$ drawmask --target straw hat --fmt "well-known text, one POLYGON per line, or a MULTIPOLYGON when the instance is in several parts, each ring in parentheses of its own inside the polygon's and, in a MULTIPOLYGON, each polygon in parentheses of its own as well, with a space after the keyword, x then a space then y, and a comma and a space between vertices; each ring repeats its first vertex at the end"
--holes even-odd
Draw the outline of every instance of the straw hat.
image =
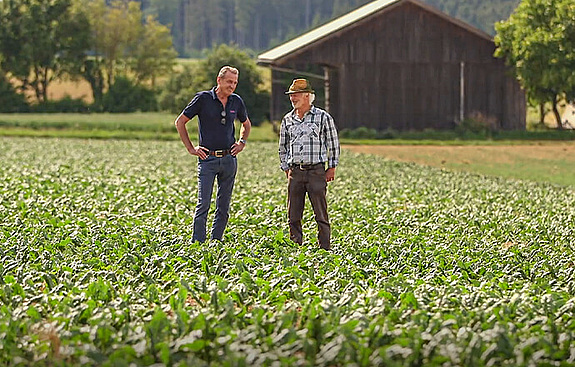
POLYGON ((298 93, 302 92, 315 93, 307 79, 294 79, 288 91, 285 92, 285 94, 289 94, 298 93))

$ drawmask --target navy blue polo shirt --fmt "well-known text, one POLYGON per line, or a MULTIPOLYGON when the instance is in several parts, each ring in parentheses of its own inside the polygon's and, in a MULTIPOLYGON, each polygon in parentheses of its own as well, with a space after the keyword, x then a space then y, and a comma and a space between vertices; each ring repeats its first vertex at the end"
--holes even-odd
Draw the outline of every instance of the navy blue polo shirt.
POLYGON ((229 96, 225 109, 225 117, 222 117, 222 112, 225 108, 215 94, 215 87, 210 90, 197 93, 188 105, 183 109, 183 114, 190 119, 197 115, 199 120, 199 145, 212 150, 230 149, 235 141, 235 129, 234 122, 236 118, 242 123, 246 121, 248 117, 246 108, 244 103, 240 96, 234 93, 229 96), (225 119, 225 123, 222 123, 222 119, 225 119))

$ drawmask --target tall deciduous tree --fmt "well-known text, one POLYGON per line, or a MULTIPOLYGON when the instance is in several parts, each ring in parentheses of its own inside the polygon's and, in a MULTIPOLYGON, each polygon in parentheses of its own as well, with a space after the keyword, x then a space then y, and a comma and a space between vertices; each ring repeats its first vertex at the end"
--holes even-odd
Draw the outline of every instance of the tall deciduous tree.
POLYGON ((169 30, 166 26, 159 24, 153 16, 147 16, 145 20, 139 3, 135 1, 113 0, 107 4, 106 0, 82 0, 81 5, 89 17, 92 39, 92 55, 86 62, 83 69, 83 76, 91 84, 94 98, 96 104, 102 101, 104 89, 113 85, 115 78, 118 73, 126 75, 133 75, 137 83, 150 80, 153 84, 158 76, 170 72, 176 55, 173 49, 172 40, 169 30))
POLYGON ((67 72, 84 59, 86 51, 89 47, 88 22, 83 14, 74 11, 71 5, 71 0, 6 0, 0 2, 0 52, 2 56, 1 67, 19 81, 23 90, 32 89, 38 101, 42 102, 47 100, 49 84, 55 79, 67 72))
POLYGON ((95 106, 101 106, 105 84, 104 67, 105 58, 103 56, 103 41, 106 30, 106 25, 100 20, 104 19, 107 9, 105 1, 96 1, 85 0, 76 3, 79 8, 83 10, 86 14, 91 14, 88 18, 90 29, 90 57, 86 59, 78 73, 90 84, 95 106))
POLYGON ((526 91, 531 102, 535 104, 551 102, 558 128, 563 128, 558 108, 558 103, 565 99, 573 101, 575 97, 575 4, 572 0, 523 0, 515 11, 506 21, 497 23, 495 27, 497 32, 495 39, 497 47, 496 56, 504 57, 509 65, 511 65, 517 78, 526 91))
POLYGON ((104 19, 93 19, 92 22, 102 22, 106 27, 99 32, 101 36, 97 41, 99 49, 104 60, 105 69, 108 86, 112 84, 117 70, 125 67, 125 59, 127 55, 129 47, 133 45, 138 38, 138 33, 141 29, 142 15, 139 2, 130 1, 114 0, 105 10, 104 19))
POLYGON ((147 16, 145 22, 140 28, 139 36, 136 43, 130 53, 129 62, 130 68, 133 72, 136 78, 137 83, 150 80, 153 87, 155 86, 157 76, 167 74, 172 71, 177 53, 173 47, 172 38, 169 29, 161 24, 152 16, 147 16))

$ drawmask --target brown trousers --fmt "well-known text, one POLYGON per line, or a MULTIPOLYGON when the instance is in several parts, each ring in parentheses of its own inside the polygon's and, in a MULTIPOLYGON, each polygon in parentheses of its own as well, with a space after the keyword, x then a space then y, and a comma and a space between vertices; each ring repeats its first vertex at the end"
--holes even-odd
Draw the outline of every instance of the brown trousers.
POLYGON ((308 169, 302 169, 297 165, 290 169, 288 177, 288 211, 290 238, 294 242, 302 244, 303 240, 302 221, 305 204, 305 195, 307 194, 310 200, 318 227, 318 241, 321 248, 330 249, 330 241, 331 231, 328 216, 326 195, 327 187, 325 168, 323 164, 320 164, 308 169))

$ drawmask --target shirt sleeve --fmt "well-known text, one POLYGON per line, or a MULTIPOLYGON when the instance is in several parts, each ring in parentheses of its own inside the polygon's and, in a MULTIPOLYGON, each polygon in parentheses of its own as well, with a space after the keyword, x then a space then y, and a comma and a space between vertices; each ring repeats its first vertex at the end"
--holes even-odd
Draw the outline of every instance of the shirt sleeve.
POLYGON ((337 131, 334 121, 332 117, 329 113, 325 113, 326 121, 325 131, 327 151, 328 157, 328 168, 332 168, 336 167, 339 163, 340 149, 337 131))
POLYGON ((279 148, 280 168, 284 171, 288 170, 289 166, 287 162, 287 154, 289 146, 289 138, 286 127, 286 118, 284 117, 281 122, 279 140, 279 148))
POLYGON ((248 118, 247 108, 246 107, 244 102, 242 98, 238 96, 240 107, 239 105, 237 116, 238 120, 242 123, 244 123, 248 118))
POLYGON ((201 93, 197 93, 184 109, 182 113, 187 117, 191 119, 200 113, 201 105, 201 93))

